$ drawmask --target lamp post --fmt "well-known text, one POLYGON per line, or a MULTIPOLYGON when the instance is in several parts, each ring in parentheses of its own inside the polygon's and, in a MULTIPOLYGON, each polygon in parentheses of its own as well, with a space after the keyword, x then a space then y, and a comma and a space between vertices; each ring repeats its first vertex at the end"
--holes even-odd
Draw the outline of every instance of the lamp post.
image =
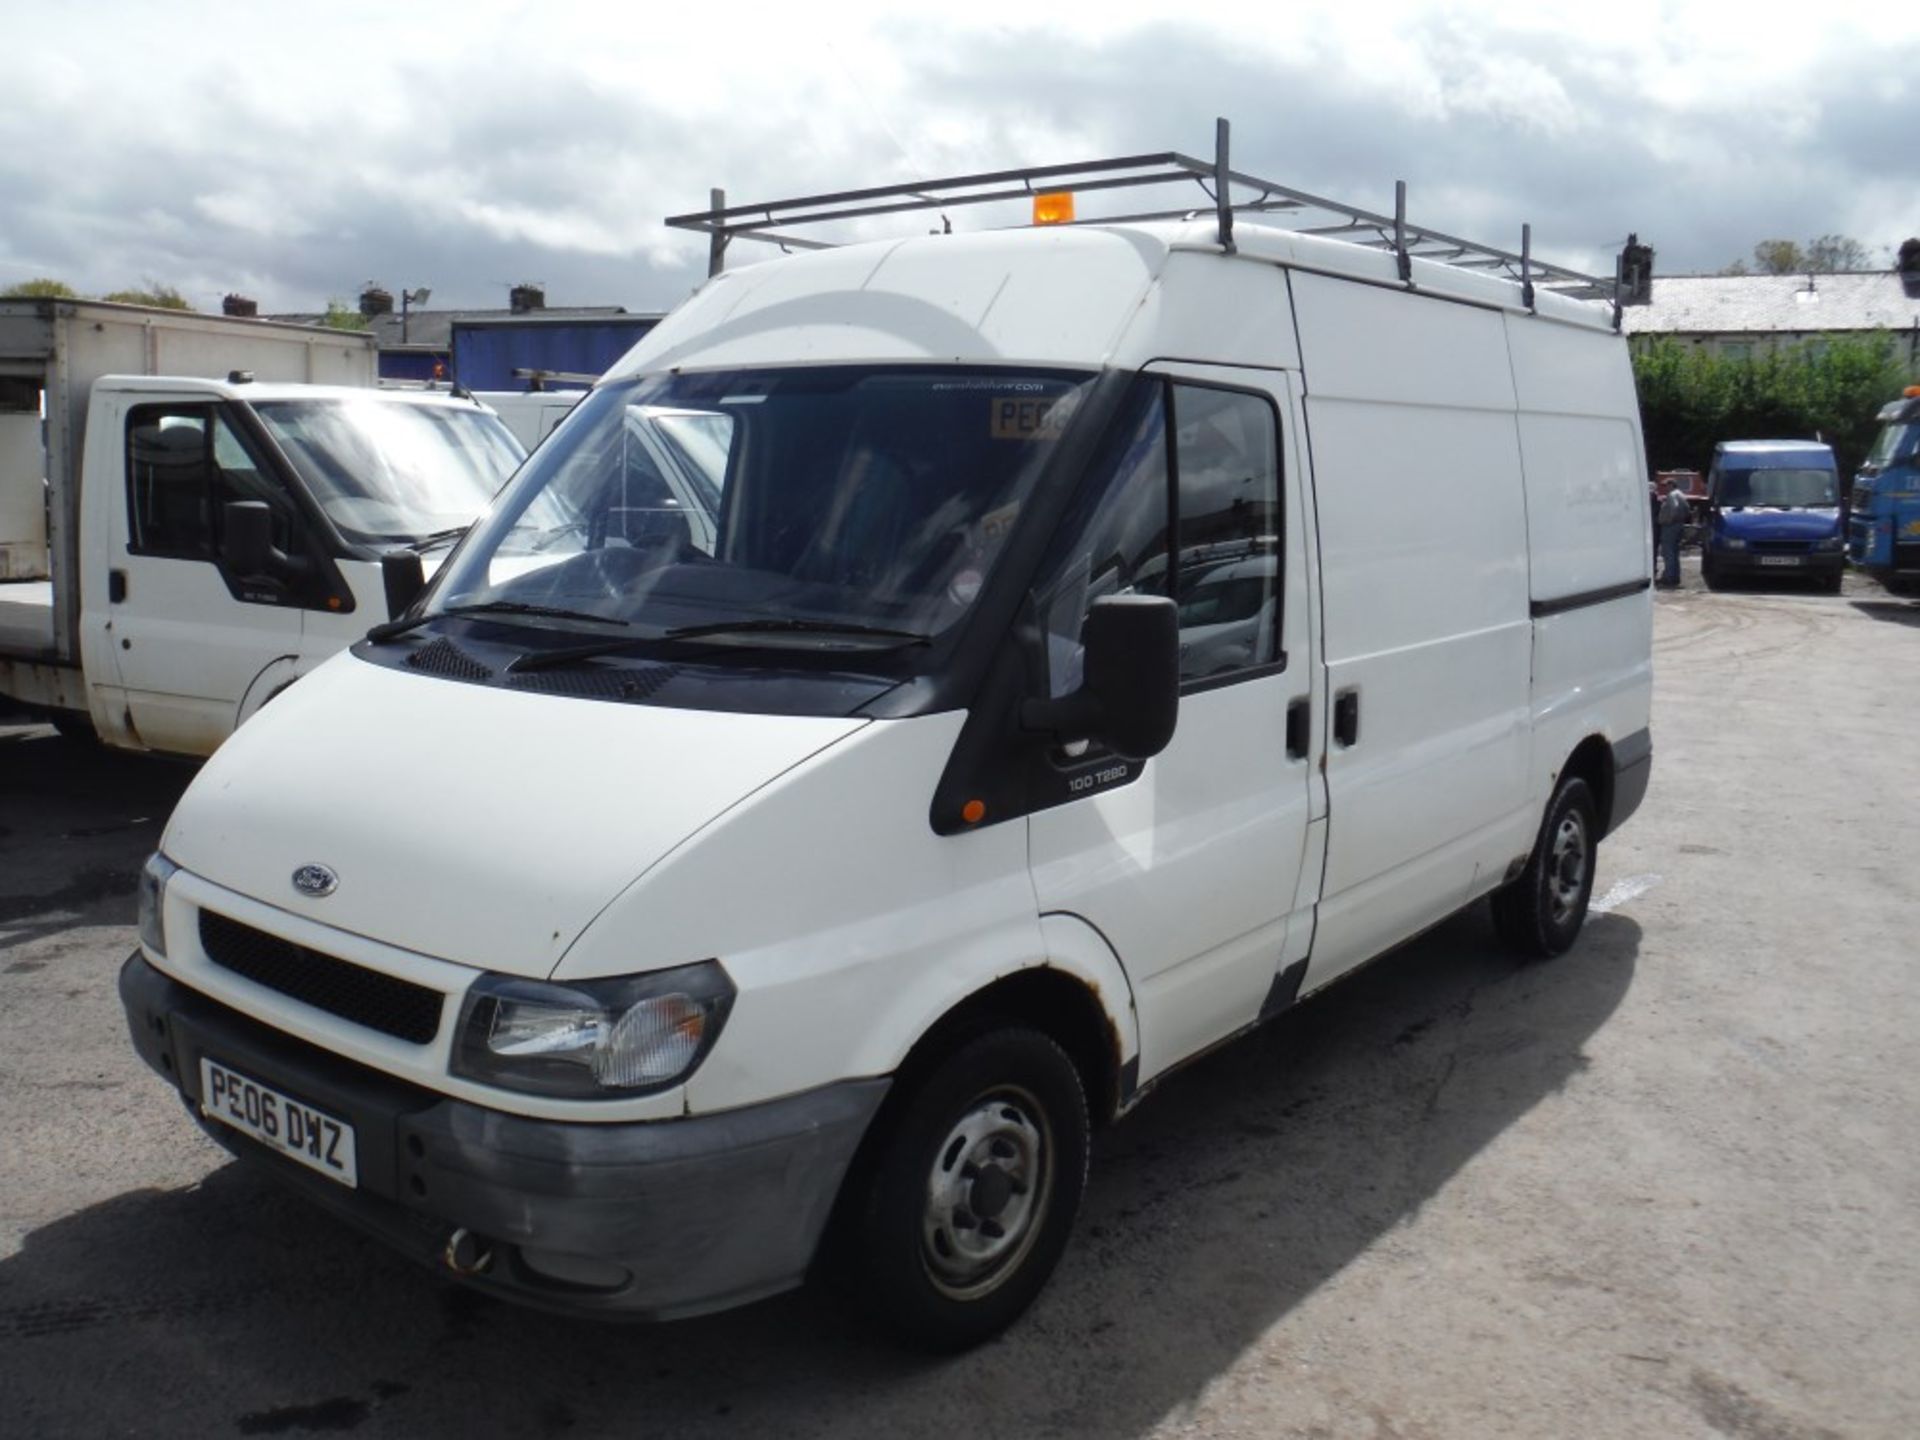
POLYGON ((420 287, 411 291, 403 287, 401 295, 402 323, 402 345, 408 343, 408 322, 410 305, 414 303, 425 304, 430 298, 431 292, 428 287, 420 287))

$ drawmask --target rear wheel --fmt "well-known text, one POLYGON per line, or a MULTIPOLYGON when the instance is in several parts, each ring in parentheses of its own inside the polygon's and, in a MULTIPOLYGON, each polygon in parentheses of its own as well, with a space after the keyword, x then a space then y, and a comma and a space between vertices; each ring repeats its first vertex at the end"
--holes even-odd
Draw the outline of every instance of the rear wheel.
POLYGON ((1597 813, 1590 787, 1579 777, 1567 777, 1556 790, 1534 848, 1521 874, 1491 897, 1496 930, 1509 945, 1529 958, 1543 959, 1558 956, 1571 947, 1584 923, 1593 885, 1598 838, 1597 813))
POLYGON ((1053 1039, 1021 1026, 995 1030, 968 1039, 893 1097, 846 1218, 842 1267, 855 1301, 891 1333, 928 1350, 955 1351, 980 1343, 1012 1324, 1038 1294, 1064 1249, 1085 1184, 1090 1130, 1084 1089, 1073 1063, 1053 1039))

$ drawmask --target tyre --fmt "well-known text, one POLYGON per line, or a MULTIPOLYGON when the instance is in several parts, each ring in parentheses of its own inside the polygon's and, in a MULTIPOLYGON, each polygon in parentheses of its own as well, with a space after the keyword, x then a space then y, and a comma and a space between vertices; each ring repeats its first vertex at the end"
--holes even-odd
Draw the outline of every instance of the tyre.
POLYGON ((98 736, 89 716, 79 712, 62 710, 50 713, 48 720, 60 737, 71 744, 90 747, 98 744, 98 736))
POLYGON ((845 1210, 839 1269, 850 1298, 891 1335, 928 1350, 951 1353, 986 1341, 1017 1319, 1040 1291, 1064 1249, 1086 1182, 1090 1127, 1083 1085, 1075 1066, 1058 1044, 1036 1030, 1020 1027, 976 1033, 889 1098, 872 1151, 850 1182, 858 1188, 845 1210))
POLYGON ((1724 586, 1724 580, 1717 566, 1713 564, 1709 558, 1703 558, 1702 565, 1702 578, 1705 585, 1709 590, 1718 591, 1724 586))
POLYGON ((1575 942, 1585 920, 1593 886, 1598 838, 1597 811, 1590 788, 1583 779, 1568 776, 1556 789, 1534 848, 1521 874, 1491 897, 1496 930, 1508 945, 1527 958, 1543 959, 1561 955, 1575 942))
POLYGON ((1837 573, 1831 576, 1821 578, 1820 589, 1825 593, 1831 595, 1840 595, 1843 589, 1844 575, 1837 573))

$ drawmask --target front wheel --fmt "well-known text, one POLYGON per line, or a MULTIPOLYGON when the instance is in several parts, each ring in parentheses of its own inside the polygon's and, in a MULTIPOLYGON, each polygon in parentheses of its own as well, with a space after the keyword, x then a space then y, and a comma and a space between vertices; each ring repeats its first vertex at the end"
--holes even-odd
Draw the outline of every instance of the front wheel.
POLYGON ((1036 1031, 1019 1026, 982 1033, 962 1044, 894 1097, 848 1217, 844 1266, 855 1301, 891 1333, 928 1350, 956 1351, 981 1343, 1010 1325, 1036 1297, 1063 1252, 1085 1184, 1090 1128, 1084 1090, 1076 1068, 1056 1042, 1036 1031))
POLYGON ((1581 778, 1564 778, 1555 792, 1535 846, 1522 873, 1492 896, 1494 922, 1501 938, 1527 958, 1543 959, 1558 956, 1571 948, 1584 923, 1593 887, 1598 837, 1597 812, 1589 786, 1581 778))

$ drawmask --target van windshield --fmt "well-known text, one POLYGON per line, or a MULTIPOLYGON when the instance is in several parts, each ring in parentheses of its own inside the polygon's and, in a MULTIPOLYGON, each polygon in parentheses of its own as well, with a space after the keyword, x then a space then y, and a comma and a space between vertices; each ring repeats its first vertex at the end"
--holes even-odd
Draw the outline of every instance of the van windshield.
POLYGON ((471 524, 484 511, 526 453, 494 414, 473 407, 421 404, 370 396, 350 399, 259 401, 253 408, 326 515, 348 540, 365 543, 417 540, 471 524))
MULTIPOLYGON (((451 564, 429 607, 433 614, 478 605, 544 630, 574 619, 615 621, 640 640, 699 632, 702 645, 847 652, 928 641, 970 609, 1060 436, 1094 380, 1083 372, 959 368, 839 366, 658 375, 599 387, 528 465, 451 564)), ((604 636, 605 626, 586 625, 582 634, 604 636)))
POLYGON ((1815 468, 1723 469, 1719 479, 1718 502, 1724 508, 1749 507, 1830 507, 1839 505, 1837 474, 1831 470, 1815 468))

